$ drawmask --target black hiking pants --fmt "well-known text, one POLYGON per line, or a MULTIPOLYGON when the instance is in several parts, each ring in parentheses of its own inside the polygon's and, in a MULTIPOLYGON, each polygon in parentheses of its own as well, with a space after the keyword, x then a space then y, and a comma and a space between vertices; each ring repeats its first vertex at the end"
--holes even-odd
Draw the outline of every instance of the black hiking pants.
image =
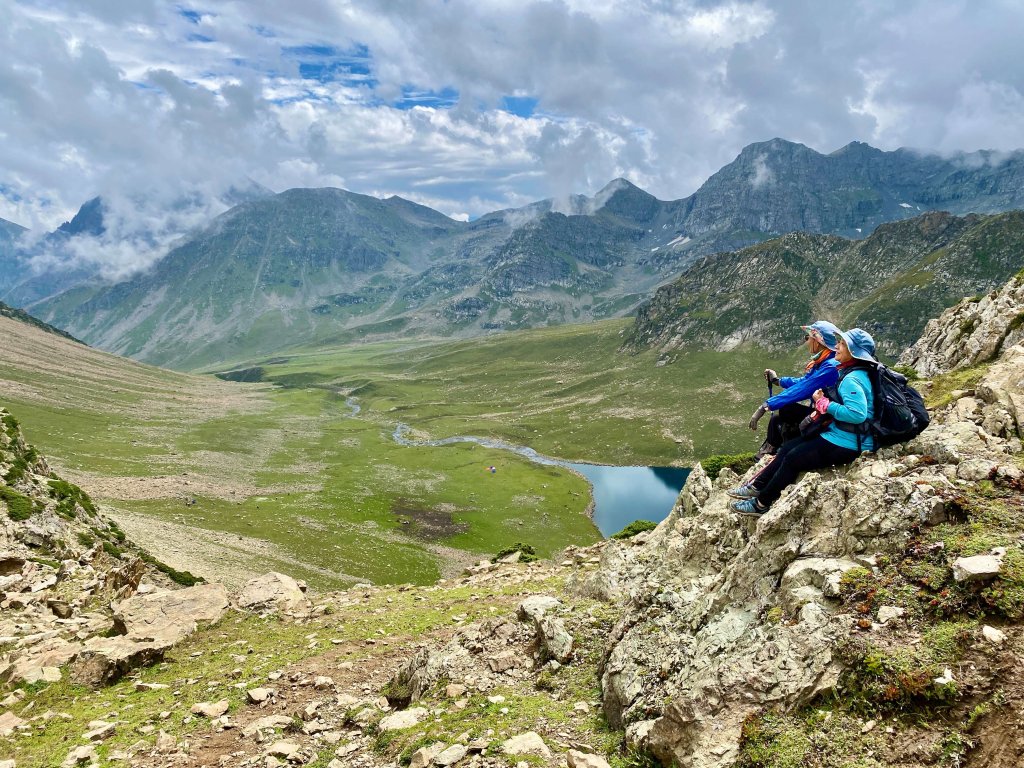
POLYGON ((758 502, 763 506, 768 507, 776 501, 787 486, 793 483, 802 472, 847 464, 855 460, 860 453, 856 450, 837 446, 825 439, 820 435, 790 441, 781 446, 775 457, 750 483, 760 491, 758 502))

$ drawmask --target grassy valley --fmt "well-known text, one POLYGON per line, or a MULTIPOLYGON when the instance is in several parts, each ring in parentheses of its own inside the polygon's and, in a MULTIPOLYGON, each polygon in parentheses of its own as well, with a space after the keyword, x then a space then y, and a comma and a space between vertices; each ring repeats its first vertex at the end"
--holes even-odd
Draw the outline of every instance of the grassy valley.
POLYGON ((378 583, 428 582, 521 540, 545 556, 566 545, 591 543, 600 537, 586 513, 590 498, 586 481, 566 470, 538 465, 510 453, 467 444, 430 448, 399 446, 391 436, 399 421, 410 426, 412 438, 466 435, 498 437, 560 458, 618 464, 688 465, 701 455, 750 449, 756 442, 743 425, 764 386, 756 374, 769 361, 756 354, 699 353, 659 368, 652 352, 633 356, 617 353, 626 320, 509 334, 468 342, 409 345, 391 343, 306 351, 260 363, 262 383, 240 383, 165 371, 108 355, 2 317, 8 343, 0 354, 0 398, 22 422, 28 439, 102 503, 133 537, 168 561, 232 584, 274 567, 326 589, 366 579, 378 583), (352 396, 361 408, 357 415, 345 402, 352 396))

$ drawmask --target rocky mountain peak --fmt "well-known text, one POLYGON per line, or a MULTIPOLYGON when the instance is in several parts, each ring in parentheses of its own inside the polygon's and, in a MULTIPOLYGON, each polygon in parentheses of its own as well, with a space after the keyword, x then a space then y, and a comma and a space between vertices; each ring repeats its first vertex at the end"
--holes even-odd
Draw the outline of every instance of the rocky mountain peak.
POLYGON ((864 142, 858 141, 851 141, 851 142, 829 154, 830 157, 852 156, 867 157, 878 157, 884 154, 882 151, 864 142))
POLYGON ((658 199, 623 178, 618 178, 608 184, 593 197, 593 205, 597 210, 622 217, 632 222, 639 223, 645 223, 657 216, 660 206, 658 199))
POLYGON ((101 197, 95 197, 82 204, 75 216, 69 221, 60 225, 55 232, 68 236, 83 235, 97 237, 105 233, 104 215, 105 207, 101 197))
POLYGON ((776 137, 765 141, 754 142, 745 146, 737 157, 735 162, 748 162, 766 156, 782 157, 796 155, 817 154, 814 150, 801 143, 787 140, 780 137, 776 137))

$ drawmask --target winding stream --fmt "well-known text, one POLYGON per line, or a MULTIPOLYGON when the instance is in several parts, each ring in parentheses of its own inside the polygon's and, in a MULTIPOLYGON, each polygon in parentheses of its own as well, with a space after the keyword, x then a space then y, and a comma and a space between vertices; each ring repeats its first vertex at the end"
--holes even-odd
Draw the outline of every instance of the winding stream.
POLYGON ((690 470, 676 467, 614 466, 571 462, 542 455, 532 448, 516 445, 497 439, 468 436, 457 436, 433 440, 412 440, 407 436, 411 428, 400 422, 392 433, 393 440, 400 445, 412 447, 438 447, 461 443, 474 443, 488 448, 509 451, 539 464, 564 467, 583 475, 591 484, 594 503, 593 521, 605 538, 617 532, 634 520, 642 519, 658 523, 667 516, 674 504, 690 470))

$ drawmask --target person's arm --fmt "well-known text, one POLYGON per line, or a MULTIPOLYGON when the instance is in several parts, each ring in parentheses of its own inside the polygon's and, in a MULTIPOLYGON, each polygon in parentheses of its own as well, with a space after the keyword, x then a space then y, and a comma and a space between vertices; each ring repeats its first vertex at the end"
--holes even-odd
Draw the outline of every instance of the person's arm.
POLYGON ((844 403, 832 402, 828 405, 826 412, 838 421, 854 424, 859 424, 866 421, 869 413, 868 400, 868 391, 860 380, 853 376, 848 376, 840 383, 839 390, 844 403))
POLYGON ((835 384, 838 379, 838 369, 832 365, 823 365, 816 370, 797 379, 790 379, 790 386, 786 388, 779 394, 767 399, 766 406, 771 410, 777 410, 786 405, 810 398, 812 393, 818 389, 824 389, 835 384))

